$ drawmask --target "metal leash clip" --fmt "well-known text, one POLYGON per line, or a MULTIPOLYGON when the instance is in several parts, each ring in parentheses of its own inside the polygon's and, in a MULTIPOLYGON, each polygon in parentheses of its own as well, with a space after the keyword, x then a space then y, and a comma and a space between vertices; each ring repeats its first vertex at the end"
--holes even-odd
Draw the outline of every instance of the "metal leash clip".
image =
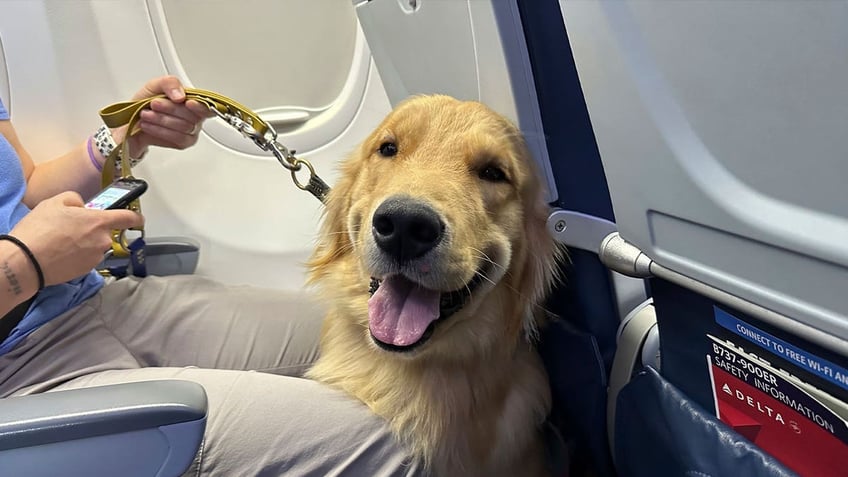
POLYGON ((209 109, 215 113, 218 117, 238 131, 244 136, 252 140, 261 150, 272 153, 283 167, 290 171, 293 183, 300 189, 309 192, 323 203, 325 201, 330 188, 315 172, 314 168, 310 162, 296 157, 295 150, 291 150, 277 140, 277 132, 269 123, 263 122, 265 133, 260 133, 254 125, 251 118, 245 119, 239 110, 233 111, 228 105, 226 114, 212 104, 208 104, 209 109), (305 166, 309 174, 308 182, 304 183, 298 179, 297 174, 305 166))

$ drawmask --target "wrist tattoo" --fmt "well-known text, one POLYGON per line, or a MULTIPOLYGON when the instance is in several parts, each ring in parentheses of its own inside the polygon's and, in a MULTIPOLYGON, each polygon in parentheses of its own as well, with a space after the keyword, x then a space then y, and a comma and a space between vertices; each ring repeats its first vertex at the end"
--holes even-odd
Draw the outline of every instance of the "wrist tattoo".
POLYGON ((15 294, 13 295, 18 295, 22 293, 22 289, 21 285, 14 272, 9 265, 5 260, 0 266, 9 284, 10 288, 9 289, 15 294))

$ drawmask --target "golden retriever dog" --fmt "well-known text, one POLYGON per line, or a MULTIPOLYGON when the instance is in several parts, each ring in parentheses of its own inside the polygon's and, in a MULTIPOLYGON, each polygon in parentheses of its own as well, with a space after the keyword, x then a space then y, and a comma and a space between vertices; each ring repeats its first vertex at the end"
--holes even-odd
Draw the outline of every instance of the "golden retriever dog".
POLYGON ((328 199, 319 242, 309 264, 311 281, 320 286, 330 306, 321 337, 321 356, 307 376, 348 392, 387 420, 398 437, 427 470, 438 476, 533 476, 546 474, 542 427, 550 409, 550 392, 546 373, 532 343, 544 311, 540 305, 554 278, 558 248, 546 230, 547 209, 541 183, 519 131, 507 120, 481 104, 437 95, 414 97, 399 105, 342 166, 341 176, 328 199))

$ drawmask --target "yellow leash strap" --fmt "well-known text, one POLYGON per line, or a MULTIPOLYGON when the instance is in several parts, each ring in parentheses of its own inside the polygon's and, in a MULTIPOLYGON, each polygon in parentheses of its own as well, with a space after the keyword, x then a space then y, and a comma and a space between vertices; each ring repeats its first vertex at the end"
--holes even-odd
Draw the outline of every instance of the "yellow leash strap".
MULTIPOLYGON (((120 178, 133 178, 131 174, 131 167, 129 157, 129 142, 128 140, 132 126, 131 126, 122 144, 115 148, 106 159, 102 171, 101 182, 102 188, 108 187, 117 177, 116 171, 118 162, 120 162, 120 178)), ((128 257, 130 254, 129 244, 127 242, 124 230, 116 229, 112 231, 112 256, 119 257, 128 257)), ((139 199, 135 199, 129 205, 127 208, 141 214, 141 205, 139 199)), ((144 236, 144 228, 142 226, 132 229, 140 232, 142 240, 144 236)), ((137 110, 133 116, 137 116, 137 110)))
MULTIPOLYGON (((237 112, 242 119, 254 127, 258 134, 263 135, 267 132, 270 126, 250 109, 227 97, 214 92, 200 89, 185 88, 187 99, 195 99, 221 114, 231 114, 237 112)), ((163 94, 136 101, 126 101, 113 104, 101 110, 100 115, 105 124, 112 129, 129 123, 140 111, 149 105, 154 99, 167 97, 163 94)))
MULTIPOLYGON (((273 154, 284 168, 290 171, 293 182, 297 187, 310 193, 321 201, 325 201, 330 188, 315 172, 313 167, 309 161, 295 157, 295 151, 289 149, 277 141, 277 133, 275 129, 250 109, 227 97, 214 92, 200 89, 185 88, 186 100, 193 99, 205 105, 220 118, 251 140, 262 150, 273 154), (309 175, 308 180, 304 183, 296 175, 305 168, 309 175)), ((140 112, 149 106, 150 102, 158 98, 167 98, 164 94, 139 100, 115 103, 102 109, 99 114, 108 128, 116 128, 127 125, 127 133, 122 143, 112 152, 104 165, 102 179, 104 189, 115 180, 117 164, 121 163, 120 172, 122 178, 132 178, 129 157, 129 138, 138 132, 136 125, 140 118, 140 112)), ((113 256, 126 257, 129 252, 123 231, 113 231, 113 256)), ((140 203, 137 198, 128 208, 140 212, 140 203)), ((138 228, 143 234, 143 228, 138 228)))

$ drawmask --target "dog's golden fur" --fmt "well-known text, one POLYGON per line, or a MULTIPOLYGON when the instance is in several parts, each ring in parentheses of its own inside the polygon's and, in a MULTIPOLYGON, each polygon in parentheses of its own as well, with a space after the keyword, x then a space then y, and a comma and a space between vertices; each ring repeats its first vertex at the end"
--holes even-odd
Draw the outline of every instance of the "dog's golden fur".
POLYGON ((531 342, 544 313, 540 303, 554 279, 558 249, 546 230, 547 208, 543 198, 543 187, 519 132, 510 122, 481 104, 438 95, 411 98, 395 109, 342 166, 341 175, 328 200, 319 243, 309 264, 312 281, 326 294, 330 308, 322 333, 321 356, 308 376, 341 389, 358 398, 386 420, 414 457, 438 476, 545 475, 541 428, 550 408, 550 395, 547 376, 531 342), (397 194, 427 202, 443 219, 447 232, 431 270, 441 293, 461 288, 479 272, 478 265, 490 261, 486 278, 459 312, 439 322, 428 342, 408 353, 388 351, 376 346, 369 332, 368 303, 374 251, 371 218, 382 201, 397 194), (503 171, 506 180, 488 180, 480 174, 488 166, 503 171), (390 158, 380 154, 380 146, 388 141, 397 145, 397 154, 390 158))

